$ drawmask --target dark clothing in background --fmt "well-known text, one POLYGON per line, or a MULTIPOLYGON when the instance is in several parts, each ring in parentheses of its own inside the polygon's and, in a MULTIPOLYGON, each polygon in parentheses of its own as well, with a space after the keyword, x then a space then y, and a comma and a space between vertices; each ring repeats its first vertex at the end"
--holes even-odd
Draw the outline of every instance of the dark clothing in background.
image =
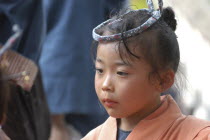
POLYGON ((10 88, 12 95, 9 103, 6 123, 3 125, 3 129, 8 136, 9 136, 11 140, 48 140, 50 132, 50 127, 48 107, 46 103, 46 100, 44 95, 43 90, 40 74, 41 73, 39 73, 33 87, 32 88, 31 92, 24 91, 22 88, 14 84, 10 84, 10 88))
POLYGON ((16 44, 12 49, 32 60, 36 62, 37 63, 38 62, 42 47, 42 45, 46 32, 45 14, 44 13, 42 4, 42 0, 0 0, 0 41, 2 44, 5 43, 9 36, 11 36, 13 31, 10 29, 12 29, 12 25, 17 24, 18 24, 23 31, 23 33, 19 40, 16 44))
POLYGON ((104 20, 104 5, 103 0, 65 0, 61 1, 53 0, 44 0, 44 7, 47 18, 47 32, 42 51, 39 63, 43 77, 43 80, 46 96, 50 110, 52 114, 68 114, 67 119, 70 124, 71 124, 84 135, 94 127, 103 122, 107 117, 105 111, 101 109, 100 104, 95 93, 94 84, 94 65, 90 54, 90 50, 92 42, 92 29, 98 24, 104 20), (96 124, 91 121, 93 119, 96 124))
MULTIPOLYGON (((15 84, 11 84, 11 99, 9 103, 9 107, 8 111, 6 124, 3 125, 3 128, 7 135, 13 140, 48 140, 50 133, 50 116, 47 104, 44 96, 44 92, 42 86, 41 76, 39 73, 35 82, 31 92, 24 91, 23 89, 15 84)), ((32 60, 37 64, 38 64, 39 57, 41 52, 42 46, 46 31, 45 28, 45 18, 42 5, 42 0, 0 0, 0 43, 4 44, 9 37, 13 34, 12 27, 14 24, 18 24, 23 31, 23 33, 15 45, 12 49, 21 54, 32 60)))

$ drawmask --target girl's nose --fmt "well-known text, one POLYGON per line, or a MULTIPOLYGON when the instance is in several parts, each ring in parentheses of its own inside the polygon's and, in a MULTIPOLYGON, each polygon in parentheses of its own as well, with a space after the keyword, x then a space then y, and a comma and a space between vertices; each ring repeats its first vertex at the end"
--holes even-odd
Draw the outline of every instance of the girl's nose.
POLYGON ((107 91, 112 91, 113 89, 113 82, 111 76, 106 76, 103 82, 102 89, 102 90, 107 91))

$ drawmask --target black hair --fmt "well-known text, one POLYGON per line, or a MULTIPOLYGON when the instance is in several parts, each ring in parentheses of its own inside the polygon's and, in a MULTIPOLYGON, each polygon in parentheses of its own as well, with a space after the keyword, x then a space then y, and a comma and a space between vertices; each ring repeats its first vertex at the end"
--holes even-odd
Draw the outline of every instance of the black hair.
MULTIPOLYGON (((159 70, 166 69, 171 69, 175 72, 177 72, 178 67, 180 60, 180 56, 179 47, 177 39, 175 32, 177 24, 175 17, 174 11, 171 7, 163 8, 162 14, 160 19, 147 29, 141 33, 136 36, 129 38, 123 38, 119 43, 118 47, 120 55, 123 60, 128 62, 128 58, 134 58, 138 59, 141 57, 137 55, 136 50, 140 51, 144 58, 151 66, 153 70, 152 73, 159 73, 159 70), (122 43, 124 45, 119 45, 122 43)), ((103 35, 107 33, 112 34, 121 33, 137 27, 141 25, 150 18, 152 14, 146 11, 141 11, 136 12, 131 12, 128 14, 121 16, 121 14, 113 17, 116 21, 110 24, 109 24, 98 30, 99 35, 103 35), (120 18, 123 20, 118 20, 120 18)))

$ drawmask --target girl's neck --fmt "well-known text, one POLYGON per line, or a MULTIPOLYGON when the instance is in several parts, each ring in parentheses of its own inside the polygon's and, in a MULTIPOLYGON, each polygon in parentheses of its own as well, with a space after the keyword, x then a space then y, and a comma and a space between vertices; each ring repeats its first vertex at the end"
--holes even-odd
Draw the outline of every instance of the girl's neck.
POLYGON ((154 105, 149 107, 145 110, 140 111, 142 112, 136 112, 138 113, 134 114, 131 116, 124 118, 122 118, 118 119, 118 128, 120 128, 120 129, 125 131, 129 131, 133 130, 134 127, 142 120, 148 116, 160 107, 161 103, 161 102, 159 99, 154 105))

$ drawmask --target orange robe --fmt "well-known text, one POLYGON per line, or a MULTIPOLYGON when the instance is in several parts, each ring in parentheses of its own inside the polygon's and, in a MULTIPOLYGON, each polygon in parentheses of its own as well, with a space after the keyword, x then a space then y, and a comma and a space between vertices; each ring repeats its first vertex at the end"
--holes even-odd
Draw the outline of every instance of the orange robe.
MULTIPOLYGON (((172 98, 172 97, 168 95, 163 97, 162 98, 162 105, 154 112, 144 119, 140 121, 128 136, 126 140, 210 140, 210 122, 204 120, 198 119, 192 116, 186 116, 182 114, 179 108, 176 103, 172 98)), ((104 123, 91 131, 81 140, 116 140, 117 134, 117 122, 116 118, 110 117, 104 122, 104 123)))
POLYGON ((10 139, 0 127, 0 140, 10 140, 10 139))

